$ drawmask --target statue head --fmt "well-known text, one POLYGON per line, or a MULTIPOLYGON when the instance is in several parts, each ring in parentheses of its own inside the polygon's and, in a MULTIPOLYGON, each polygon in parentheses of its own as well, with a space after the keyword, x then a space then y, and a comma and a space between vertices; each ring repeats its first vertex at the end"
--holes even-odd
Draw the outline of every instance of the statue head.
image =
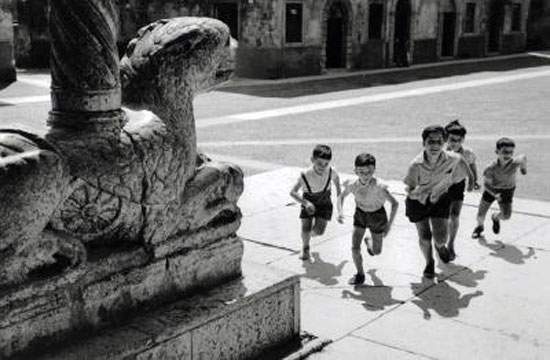
POLYGON ((231 39, 228 27, 220 21, 208 18, 182 17, 159 20, 139 30, 137 37, 130 41, 120 66, 123 95, 123 104, 131 108, 144 109, 153 109, 159 106, 171 107, 182 101, 182 97, 191 97, 199 92, 208 90, 228 80, 233 73, 234 68, 233 64, 235 41, 231 39))

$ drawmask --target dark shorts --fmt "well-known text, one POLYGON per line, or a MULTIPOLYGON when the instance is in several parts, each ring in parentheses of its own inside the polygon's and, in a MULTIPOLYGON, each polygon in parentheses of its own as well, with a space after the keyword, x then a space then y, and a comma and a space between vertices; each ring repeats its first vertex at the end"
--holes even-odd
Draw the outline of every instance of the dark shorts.
MULTIPOLYGON (((512 203, 513 195, 514 197, 515 188, 510 188, 512 189, 496 189, 492 191, 499 194, 501 194, 501 199, 500 203, 512 203)), ((488 191, 484 191, 482 196, 482 200, 491 203, 495 201, 495 197, 487 192, 488 191)))
POLYGON ((383 233, 386 229, 388 222, 387 214, 384 207, 372 212, 366 212, 356 207, 354 217, 354 221, 353 225, 357 227, 365 229, 368 228, 373 233, 383 233))
POLYGON ((304 219, 307 218, 320 218, 329 221, 331 220, 333 211, 333 205, 331 199, 331 195, 329 191, 318 193, 304 193, 303 198, 309 201, 315 206, 315 212, 312 214, 308 214, 304 206, 301 206, 300 218, 304 219))
POLYGON ((466 181, 465 179, 460 182, 454 184, 449 188, 447 193, 449 198, 449 201, 463 201, 464 199, 464 194, 466 185, 466 181))
POLYGON ((410 222, 415 223, 420 221, 426 218, 449 218, 450 210, 450 200, 448 194, 444 194, 436 203, 432 204, 428 200, 425 205, 416 200, 413 200, 407 197, 406 200, 406 215, 409 219, 410 222))

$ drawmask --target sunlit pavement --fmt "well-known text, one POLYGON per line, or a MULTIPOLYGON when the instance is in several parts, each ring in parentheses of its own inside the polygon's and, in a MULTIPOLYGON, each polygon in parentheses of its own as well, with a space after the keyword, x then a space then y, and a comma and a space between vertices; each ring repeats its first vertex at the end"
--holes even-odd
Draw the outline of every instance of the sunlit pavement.
POLYGON ((480 193, 467 194, 461 217, 461 223, 456 245, 458 257, 451 263, 437 265, 437 278, 433 280, 422 279, 423 262, 414 226, 404 216, 403 184, 390 180, 390 188, 399 201, 400 207, 392 230, 384 242, 382 255, 370 257, 362 246, 367 281, 362 286, 351 286, 346 283, 354 273, 351 250, 353 199, 346 200, 345 223, 330 222, 325 235, 311 240, 311 261, 301 261, 298 257, 301 249, 299 207, 287 194, 300 172, 298 168, 284 168, 248 177, 245 182, 245 192, 240 202, 244 217, 239 234, 245 241, 245 260, 263 263, 270 267, 302 274, 301 322, 303 331, 334 341, 321 352, 311 355, 310 359, 350 359, 354 358, 387 359, 429 358, 446 359, 544 359, 550 351, 550 322, 550 294, 545 279, 550 270, 550 245, 547 235, 550 231, 550 203, 519 199, 514 200, 516 209, 511 220, 503 223, 500 235, 493 234, 488 220, 484 240, 474 240, 470 238, 475 222, 476 207, 480 193))

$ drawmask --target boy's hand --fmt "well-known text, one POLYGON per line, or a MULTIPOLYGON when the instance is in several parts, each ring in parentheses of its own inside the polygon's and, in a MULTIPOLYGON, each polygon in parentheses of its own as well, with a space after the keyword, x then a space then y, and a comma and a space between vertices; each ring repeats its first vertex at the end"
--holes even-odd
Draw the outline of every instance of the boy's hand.
POLYGON ((343 214, 339 214, 337 218, 337 221, 341 224, 345 223, 344 222, 344 216, 343 214))
POLYGON ((315 212, 315 207, 311 202, 307 201, 304 205, 306 211, 309 215, 313 215, 315 212))
POLYGON ((494 196, 496 200, 500 202, 502 199, 502 197, 500 193, 496 193, 494 196))
POLYGON ((475 182, 474 185, 474 190, 480 190, 481 188, 480 184, 477 182, 475 182))
POLYGON ((474 190, 475 186, 476 185, 472 182, 468 181, 467 191, 470 192, 474 190))

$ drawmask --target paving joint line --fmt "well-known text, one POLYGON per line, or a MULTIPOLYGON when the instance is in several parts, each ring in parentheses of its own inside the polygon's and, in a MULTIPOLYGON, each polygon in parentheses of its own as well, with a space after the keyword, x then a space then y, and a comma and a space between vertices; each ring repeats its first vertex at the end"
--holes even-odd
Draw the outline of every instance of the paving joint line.
POLYGON ((397 350, 418 356, 428 359, 436 360, 440 360, 438 358, 432 357, 428 355, 420 353, 410 350, 391 345, 360 336, 352 334, 348 336, 358 339, 366 341, 382 346, 397 350))

